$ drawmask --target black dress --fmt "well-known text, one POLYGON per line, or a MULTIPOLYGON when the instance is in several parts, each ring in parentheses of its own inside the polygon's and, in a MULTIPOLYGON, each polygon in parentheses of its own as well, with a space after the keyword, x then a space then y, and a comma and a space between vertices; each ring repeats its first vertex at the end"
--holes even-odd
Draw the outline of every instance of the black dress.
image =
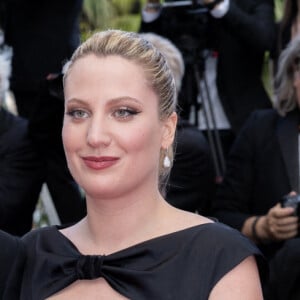
POLYGON ((35 230, 29 233, 23 238, 27 247, 28 257, 21 294, 21 300, 30 299, 38 300, 46 298, 65 288, 75 281, 82 279, 92 279, 103 277, 113 289, 129 299, 135 300, 152 299, 160 300, 177 299, 184 299, 207 300, 212 289, 222 277, 247 257, 251 255, 260 255, 259 250, 246 238, 236 230, 218 223, 210 223, 195 226, 146 241, 109 255, 82 255, 71 241, 59 232, 59 227, 53 226, 35 230))
POLYGON ((20 300, 20 291, 22 276, 23 269, 25 264, 25 248, 21 240, 17 237, 0 230, 0 300, 20 300))

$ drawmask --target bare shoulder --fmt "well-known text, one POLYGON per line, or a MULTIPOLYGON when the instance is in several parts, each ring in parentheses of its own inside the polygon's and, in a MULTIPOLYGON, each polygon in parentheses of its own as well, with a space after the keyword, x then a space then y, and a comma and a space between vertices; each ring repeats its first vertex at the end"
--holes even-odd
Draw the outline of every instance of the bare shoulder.
POLYGON ((184 229, 195 226, 209 223, 213 223, 214 221, 208 218, 198 214, 174 208, 173 210, 172 217, 170 218, 172 226, 176 227, 176 230, 184 229))
POLYGON ((263 298, 262 290, 258 271, 257 266, 255 260, 253 256, 249 256, 241 262, 234 268, 225 275, 215 286, 212 291, 210 295, 209 300, 220 299, 229 300, 237 299, 254 300, 262 300, 263 298))

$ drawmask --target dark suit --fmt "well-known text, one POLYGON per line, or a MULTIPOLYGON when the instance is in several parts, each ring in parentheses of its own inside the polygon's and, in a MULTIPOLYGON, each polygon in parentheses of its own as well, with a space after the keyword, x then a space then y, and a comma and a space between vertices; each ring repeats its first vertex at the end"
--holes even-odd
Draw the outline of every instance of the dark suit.
MULTIPOLYGON (((5 6, 3 27, 5 35, 5 43, 13 47, 12 73, 11 80, 11 89, 15 92, 29 92, 38 91, 41 83, 49 73, 60 73, 64 62, 69 59, 73 52, 80 42, 79 23, 79 17, 82 5, 82 0, 53 0, 49 1, 29 0, 4 0, 5 6)), ((30 114, 30 107, 24 107, 28 103, 22 103, 23 100, 16 98, 18 108, 21 107, 20 115, 23 115, 23 111, 30 114)), ((35 99, 29 97, 29 106, 35 99)))
MULTIPOLYGON (((213 205, 214 215, 221 221, 241 231, 241 229, 246 219, 253 215, 263 215, 267 213, 269 209, 278 203, 282 197, 293 190, 299 193, 298 132, 298 125, 299 113, 297 109, 284 117, 279 116, 275 110, 270 109, 268 110, 260 110, 253 113, 239 134, 233 146, 228 158, 227 167, 223 183, 217 188, 217 195, 213 205)), ((281 245, 281 243, 273 243, 260 246, 267 256, 271 257, 274 253, 281 245)))
POLYGON ((20 300, 20 292, 21 282, 25 261, 25 248, 19 238, 10 235, 0 230, 0 267, 0 300, 20 300))
POLYGON ((193 212, 197 211, 201 214, 208 216, 210 213, 212 198, 214 197, 215 187, 215 175, 213 163, 208 143, 205 137, 200 130, 190 124, 186 121, 180 119, 177 129, 175 144, 175 150, 174 163, 171 171, 168 185, 166 198, 169 203, 178 208, 193 212))
POLYGON ((0 201, 0 229, 15 235, 22 235, 32 228, 32 215, 39 196, 41 185, 44 179, 43 174, 43 165, 40 161, 31 141, 28 135, 28 122, 24 119, 11 114, 4 109, 0 109, 0 201))
POLYGON ((3 24, 5 35, 5 42, 13 48, 13 54, 11 84, 11 88, 15 96, 19 114, 29 120, 29 126, 30 134, 40 155, 40 159, 44 165, 44 177, 62 223, 76 222, 84 216, 84 201, 79 189, 68 170, 63 150, 61 135, 64 106, 62 98, 52 94, 51 81, 46 77, 50 74, 60 74, 64 63, 68 60, 80 42, 79 19, 83 0, 53 0, 49 1, 29 0, 5 0, 4 13, 5 18, 3 24))
POLYGON ((270 263, 270 278, 269 291, 270 295, 266 300, 300 300, 300 238, 295 238, 289 240, 285 242, 284 246, 280 249, 270 263))
POLYGON ((226 15, 220 19, 215 19, 216 39, 216 48, 218 52, 217 85, 220 99, 233 130, 237 132, 243 124, 252 111, 263 108, 270 108, 271 104, 270 100, 263 86, 262 78, 262 70, 265 51, 269 51, 273 48, 276 37, 276 26, 274 20, 274 5, 273 0, 230 0, 230 8, 226 15))

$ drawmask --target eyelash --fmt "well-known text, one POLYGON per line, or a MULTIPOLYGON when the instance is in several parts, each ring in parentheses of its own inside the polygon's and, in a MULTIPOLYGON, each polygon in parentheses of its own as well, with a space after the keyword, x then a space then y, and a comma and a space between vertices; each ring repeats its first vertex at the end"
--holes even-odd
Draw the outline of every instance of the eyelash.
MULTIPOLYGON (((121 107, 123 108, 118 108, 113 110, 111 114, 112 116, 117 118, 118 119, 125 120, 131 117, 140 113, 138 110, 126 107, 121 107)), ((67 115, 77 120, 87 118, 89 115, 89 113, 84 110, 80 109, 71 109, 65 113, 67 114, 67 115), (85 116, 80 116, 77 114, 82 114, 85 116)))
POLYGON ((129 118, 141 112, 134 109, 126 107, 121 107, 123 108, 119 108, 113 111, 112 115, 119 119, 123 119, 124 120, 129 118), (123 114, 123 116, 121 115, 120 114, 120 113, 123 114), (124 112, 126 114, 124 117, 124 112))
POLYGON ((74 119, 82 119, 87 117, 85 116, 86 117, 76 115, 80 113, 83 114, 87 115, 89 114, 85 111, 81 109, 71 109, 65 113, 69 116, 70 116, 74 119))

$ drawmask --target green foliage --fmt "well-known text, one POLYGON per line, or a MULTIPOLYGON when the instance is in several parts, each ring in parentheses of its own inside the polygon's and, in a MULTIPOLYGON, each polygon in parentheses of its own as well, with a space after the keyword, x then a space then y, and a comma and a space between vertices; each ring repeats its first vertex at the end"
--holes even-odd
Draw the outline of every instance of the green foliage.
POLYGON ((128 31, 138 31, 140 22, 141 15, 141 8, 145 1, 146 0, 84 0, 83 6, 83 10, 81 22, 81 26, 82 40, 84 40, 96 31, 112 28, 120 29, 128 31))
POLYGON ((123 15, 125 16, 116 17, 116 18, 112 20, 112 26, 111 28, 121 29, 123 30, 137 32, 139 28, 141 18, 140 15, 123 15))
POLYGON ((104 0, 84 0, 83 5, 83 22, 87 24, 85 25, 88 27, 92 30, 94 30, 98 28, 106 28, 114 14, 112 5, 111 5, 110 1, 104 0))
POLYGON ((139 5, 140 1, 134 0, 121 0, 123 1, 117 0, 111 0, 112 5, 114 6, 117 14, 120 15, 129 15, 136 11, 135 6, 138 5, 139 5))
POLYGON ((279 21, 282 17, 283 12, 284 8, 284 0, 275 0, 274 4, 275 6, 275 17, 276 21, 279 21))

